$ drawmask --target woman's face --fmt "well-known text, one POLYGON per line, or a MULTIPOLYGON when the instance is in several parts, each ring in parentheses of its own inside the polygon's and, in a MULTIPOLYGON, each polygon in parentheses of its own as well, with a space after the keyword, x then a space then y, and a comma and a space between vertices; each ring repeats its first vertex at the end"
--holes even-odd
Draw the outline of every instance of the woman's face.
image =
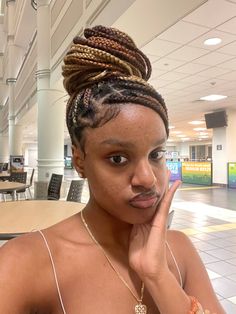
POLYGON ((151 109, 140 105, 127 104, 123 106, 117 117, 111 120, 99 128, 91 129, 87 129, 85 133, 85 147, 84 145, 85 156, 83 163, 84 173, 88 180, 91 198, 90 203, 108 212, 115 217, 123 221, 131 223, 142 223, 151 219, 155 213, 157 205, 160 201, 165 191, 167 183, 167 172, 165 158, 166 133, 164 123, 158 114, 151 109))

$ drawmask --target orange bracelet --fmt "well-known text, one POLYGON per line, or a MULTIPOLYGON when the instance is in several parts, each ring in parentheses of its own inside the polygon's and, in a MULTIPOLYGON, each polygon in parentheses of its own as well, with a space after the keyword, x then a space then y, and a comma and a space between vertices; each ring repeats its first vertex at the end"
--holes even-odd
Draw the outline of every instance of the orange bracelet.
POLYGON ((187 313, 190 314, 204 314, 204 312, 201 305, 200 304, 196 298, 192 296, 190 296, 191 306, 191 308, 189 312, 187 313))
MULTIPOLYGON (((205 310, 205 311, 203 310, 201 305, 195 297, 191 296, 188 298, 190 298, 191 304, 191 308, 189 312, 187 313, 190 314, 211 314, 209 310, 205 310)), ((215 314, 217 313, 212 313, 215 314)))

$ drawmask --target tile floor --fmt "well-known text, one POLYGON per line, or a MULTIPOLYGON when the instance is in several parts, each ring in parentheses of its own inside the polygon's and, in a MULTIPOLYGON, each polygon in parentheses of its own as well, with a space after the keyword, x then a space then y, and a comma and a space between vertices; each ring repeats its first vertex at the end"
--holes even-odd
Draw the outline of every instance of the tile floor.
MULTIPOLYGON (((206 187, 183 185, 177 192, 172 204, 172 208, 175 212, 171 228, 180 230, 186 233, 191 239, 198 251, 205 265, 208 272, 216 293, 227 314, 236 314, 236 190, 228 189, 220 187, 206 187)), ((70 180, 74 179, 78 177, 74 170, 65 170, 65 178, 67 191, 68 191, 70 180)), ((82 196, 82 202, 86 202, 89 196, 87 183, 85 183, 82 196)), ((0 245, 4 243, 0 241, 0 245)))
POLYGON ((176 194, 175 198, 172 204, 175 213, 172 224, 172 228, 180 230, 186 233, 191 239, 199 253, 205 265, 214 288, 217 295, 227 314, 236 314, 236 190, 215 187, 211 188, 202 188, 194 186, 183 186, 176 194))

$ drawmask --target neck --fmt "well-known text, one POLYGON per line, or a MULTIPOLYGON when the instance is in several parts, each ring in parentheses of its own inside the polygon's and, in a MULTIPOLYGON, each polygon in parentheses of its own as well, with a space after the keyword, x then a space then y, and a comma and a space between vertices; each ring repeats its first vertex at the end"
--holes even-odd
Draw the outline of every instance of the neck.
POLYGON ((86 205, 83 211, 83 215, 85 220, 88 225, 90 230, 96 239, 102 246, 109 247, 117 248, 117 247, 121 248, 126 251, 128 251, 128 246, 130 233, 132 228, 132 225, 124 222, 115 217, 110 214, 105 210, 103 208, 99 207, 91 201, 86 205))

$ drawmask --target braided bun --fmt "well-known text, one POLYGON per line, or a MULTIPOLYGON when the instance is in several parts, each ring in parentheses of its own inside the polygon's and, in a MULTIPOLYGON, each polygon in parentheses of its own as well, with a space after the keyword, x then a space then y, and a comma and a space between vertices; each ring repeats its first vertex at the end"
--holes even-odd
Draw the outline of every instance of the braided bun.
POLYGON ((138 49, 133 41, 129 36, 122 32, 113 28, 108 28, 101 26, 96 26, 90 29, 85 29, 84 34, 85 38, 75 37, 72 43, 74 43, 64 59, 64 64, 62 73, 65 78, 64 85, 69 95, 71 95, 83 88, 101 80, 113 76, 136 76, 145 80, 149 79, 151 72, 151 67, 150 62, 146 56, 138 49))
POLYGON ((116 29, 102 26, 84 29, 84 38, 79 37, 75 37, 72 45, 65 57, 63 67, 64 85, 70 97, 67 108, 67 125, 73 141, 80 141, 82 137, 82 132, 85 127, 98 127, 118 114, 120 109, 120 105, 127 103, 140 104, 148 107, 156 111, 161 117, 165 125, 168 136, 168 122, 167 109, 163 99, 147 81, 151 74, 151 65, 149 59, 137 47, 132 39, 126 34, 116 29))

